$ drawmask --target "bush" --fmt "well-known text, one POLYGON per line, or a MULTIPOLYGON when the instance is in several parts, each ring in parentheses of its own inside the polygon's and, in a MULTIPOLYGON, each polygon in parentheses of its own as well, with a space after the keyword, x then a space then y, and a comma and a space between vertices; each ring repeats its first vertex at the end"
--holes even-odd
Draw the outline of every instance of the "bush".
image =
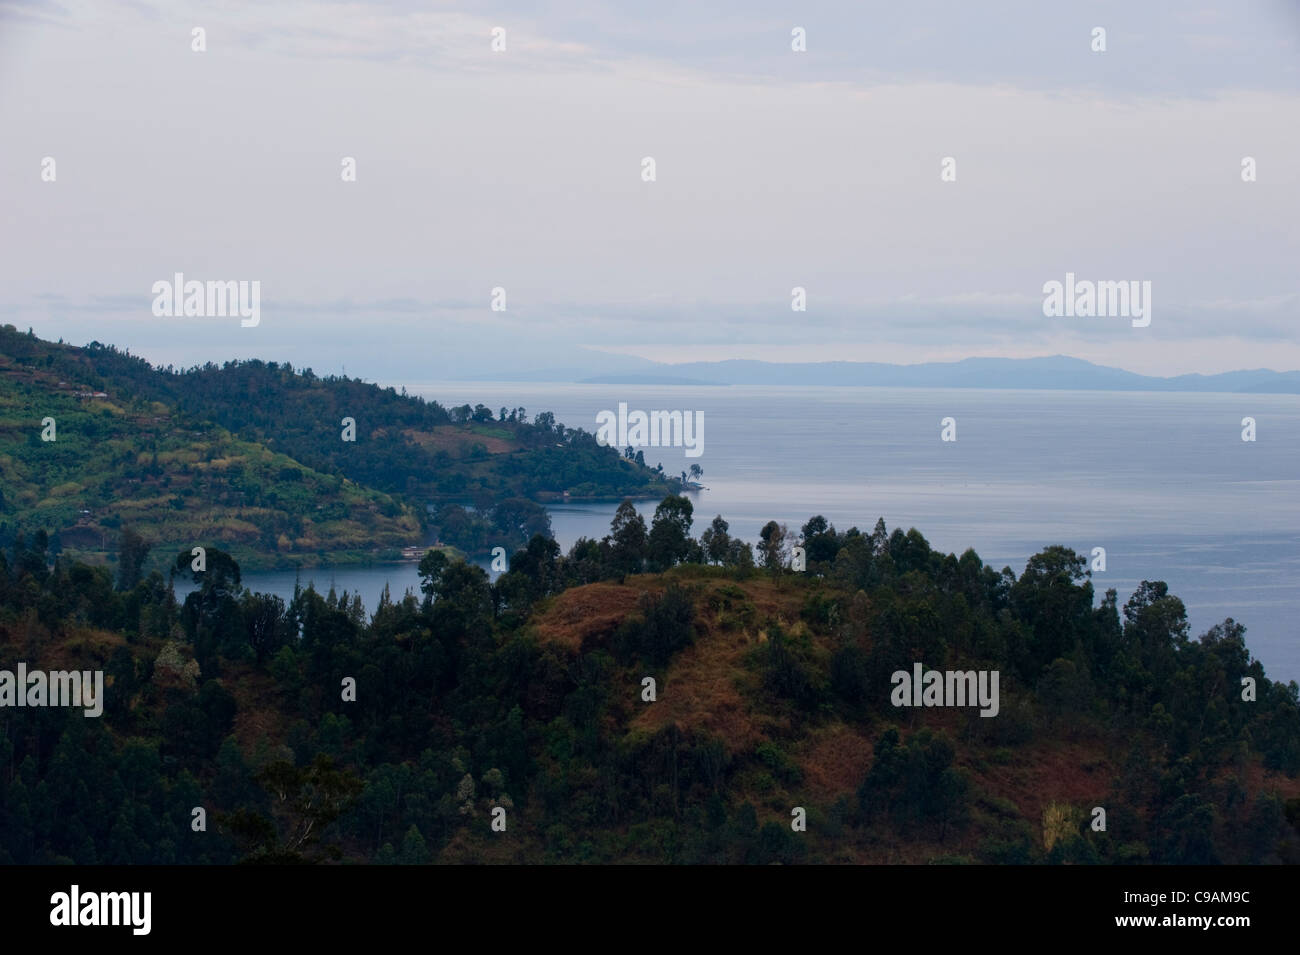
POLYGON ((657 597, 645 595, 640 602, 641 615, 626 619, 613 637, 613 648, 620 660, 624 663, 639 659, 653 666, 665 666, 674 654, 693 642, 694 607, 690 595, 679 585, 671 582, 665 591, 657 597))
POLYGON ((803 771, 778 745, 770 741, 765 741, 757 746, 755 750, 755 757, 773 773, 776 778, 787 784, 797 784, 803 779, 803 771))
POLYGON ((789 700, 802 709, 810 711, 816 709, 825 697, 825 685, 818 671, 812 664, 812 651, 811 642, 807 637, 795 638, 788 636, 779 624, 775 623, 770 627, 763 664, 764 685, 774 694, 789 700))

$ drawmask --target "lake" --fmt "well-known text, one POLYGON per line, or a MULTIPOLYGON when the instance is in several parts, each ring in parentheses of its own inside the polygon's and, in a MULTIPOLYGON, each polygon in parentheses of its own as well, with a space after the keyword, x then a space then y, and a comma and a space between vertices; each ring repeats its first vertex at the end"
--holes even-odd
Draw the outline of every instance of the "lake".
MULTIPOLYGON (((1084 554, 1104 546, 1108 570, 1092 577, 1099 594, 1113 586, 1123 603, 1142 579, 1165 580, 1187 606, 1194 637, 1228 615, 1246 625, 1248 646, 1273 678, 1300 679, 1300 648, 1295 625, 1300 608, 1300 395, 1263 395, 816 387, 589 385, 504 382, 429 382, 406 386, 408 391, 451 405, 525 406, 531 416, 549 409, 565 425, 595 431, 597 412, 619 408, 703 413, 703 455, 689 459, 681 448, 644 448, 646 460, 674 474, 700 463, 707 489, 693 493, 696 537, 717 513, 731 523, 731 533, 754 543, 762 525, 773 518, 796 531, 811 515, 822 514, 841 531, 854 524, 868 532, 880 516, 889 527, 918 528, 935 548, 959 553, 972 546, 986 563, 1020 572, 1029 556, 1051 544, 1065 544, 1084 554), (1257 441, 1242 441, 1242 418, 1255 418, 1257 441), (956 441, 941 441, 941 419, 954 418, 956 441)), ((359 592, 371 611, 387 581, 396 595, 419 584, 414 564, 303 571, 303 581, 359 592)), ((616 502, 551 505, 554 534, 565 550, 579 537, 606 535, 616 502)), ((291 596, 295 573, 246 574, 246 586, 291 596)), ((655 502, 639 505, 648 520, 655 502)))

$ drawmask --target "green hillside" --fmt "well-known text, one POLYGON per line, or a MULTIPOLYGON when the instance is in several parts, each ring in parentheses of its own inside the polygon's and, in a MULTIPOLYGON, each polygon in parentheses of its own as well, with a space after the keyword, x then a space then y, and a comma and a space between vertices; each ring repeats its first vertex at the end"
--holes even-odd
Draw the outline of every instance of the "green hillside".
POLYGON ((546 412, 529 421, 525 409, 451 408, 348 378, 323 378, 273 362, 254 361, 181 370, 154 368, 143 360, 95 342, 84 348, 46 342, 3 325, 0 329, 0 545, 44 529, 58 549, 88 557, 114 552, 120 527, 130 526, 149 542, 173 550, 196 543, 218 543, 249 568, 389 558, 433 535, 466 548, 519 545, 549 524, 539 502, 554 499, 660 495, 678 487, 676 480, 626 459, 584 431, 565 428, 546 412), (445 534, 428 505, 451 505, 445 534), (41 440, 45 418, 55 419, 54 441, 41 440), (344 440, 344 418, 355 422, 355 440, 344 440), (459 504, 478 506, 471 518, 459 504))
POLYGON ((251 567, 290 563, 310 563, 329 555, 333 560, 398 555, 402 547, 419 543, 420 526, 414 507, 338 475, 321 473, 262 445, 237 438, 221 427, 199 424, 178 415, 162 402, 135 400, 110 391, 104 397, 78 397, 90 389, 0 356, 0 515, 10 533, 46 531, 68 555, 90 556, 116 551, 120 529, 129 526, 148 541, 172 551, 199 544, 218 544, 251 567), (43 419, 54 419, 53 441, 42 440, 43 419))

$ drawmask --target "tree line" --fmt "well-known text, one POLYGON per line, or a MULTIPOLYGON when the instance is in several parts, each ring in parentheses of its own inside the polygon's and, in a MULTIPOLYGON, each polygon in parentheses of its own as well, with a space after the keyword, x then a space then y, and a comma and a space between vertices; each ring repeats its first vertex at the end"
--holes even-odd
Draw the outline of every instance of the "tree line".
POLYGON ((243 588, 237 562, 213 547, 199 572, 186 552, 170 568, 196 585, 182 600, 163 573, 141 575, 143 540, 123 533, 117 575, 43 552, 37 539, 0 554, 0 666, 49 655, 102 665, 109 679, 103 720, 48 709, 0 710, 0 862, 468 861, 508 857, 518 861, 807 862, 890 853, 909 860, 1106 863, 1295 861, 1298 804, 1256 778, 1258 769, 1293 776, 1300 770, 1298 686, 1269 680, 1231 618, 1192 639, 1182 602, 1160 581, 1144 581, 1122 606, 1114 589, 1096 599, 1085 559, 1064 547, 1046 547, 1019 574, 986 566, 975 553, 941 554, 916 530, 841 531, 815 516, 795 536, 771 521, 752 547, 717 517, 695 538, 690 500, 669 494, 647 522, 625 501, 602 539, 577 541, 565 554, 548 535, 535 534, 494 583, 482 569, 431 551, 420 563, 420 592, 385 596, 369 615, 357 595, 299 589, 289 601, 243 588), (751 740, 679 721, 639 729, 641 679, 655 676, 663 692, 701 692, 673 669, 691 648, 715 647, 726 634, 745 634, 747 649, 727 675, 768 728, 751 740), (1109 812, 1109 831, 1092 833, 1076 807, 1052 808, 1063 821, 1050 847, 1005 792, 992 790, 996 765, 1025 766, 1066 745, 1115 764, 1098 800, 1109 812), (963 713, 939 726, 889 705, 889 674, 920 661, 933 668, 999 669, 1004 703, 995 720, 963 713), (839 794, 815 800, 806 791, 811 741, 831 729, 870 736, 874 750, 839 794), (589 599, 632 600, 612 626, 572 644, 542 638, 553 608, 573 588, 593 584, 589 599), (486 819, 495 806, 510 813, 515 842, 494 841, 486 819), (789 805, 808 809, 808 833, 791 832, 789 805), (211 831, 191 831, 190 809, 208 807, 211 831), (806 552, 806 571, 791 571, 787 552, 797 544, 806 552), (1255 680, 1256 700, 1242 701, 1242 678, 1255 680))

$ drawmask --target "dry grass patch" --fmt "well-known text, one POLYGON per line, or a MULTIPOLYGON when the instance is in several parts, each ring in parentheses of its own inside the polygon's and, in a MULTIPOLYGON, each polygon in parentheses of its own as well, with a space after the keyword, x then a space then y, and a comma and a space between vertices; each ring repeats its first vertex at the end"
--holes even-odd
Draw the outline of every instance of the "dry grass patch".
POLYGON ((1040 820, 1051 803, 1092 806, 1099 805, 1111 788, 1116 769, 1100 744, 1053 741, 1014 748, 1014 761, 1002 766, 991 766, 983 772, 972 772, 978 785, 991 794, 1004 797, 1015 803, 1024 817, 1031 820, 1040 820))
POLYGON ((576 652, 590 642, 604 643, 626 617, 636 612, 638 600, 645 589, 623 584, 601 582, 565 591, 554 599, 533 621, 534 631, 540 643, 555 644, 576 652))
POLYGON ((507 453, 516 450, 516 443, 499 437, 479 434, 454 425, 441 425, 429 431, 403 430, 402 435, 421 447, 434 451, 445 450, 454 454, 475 443, 481 444, 491 454, 507 453))
POLYGON ((277 706, 270 702, 278 700, 281 694, 275 680, 267 673, 241 667, 237 673, 232 672, 231 677, 221 682, 236 700, 237 708, 232 732, 243 753, 253 753, 260 741, 264 740, 273 745, 283 743, 287 734, 286 718, 277 706))
POLYGON ((800 789, 806 791, 811 799, 830 804, 844 794, 853 795, 870 767, 873 758, 874 740, 855 728, 841 723, 815 730, 796 758, 805 775, 800 789))
POLYGON ((707 634, 674 658, 658 690, 658 702, 646 706, 632 722, 630 728, 650 733, 674 723, 687 733, 699 729, 723 738, 730 754, 747 751, 763 739, 750 704, 742 690, 743 680, 736 677, 744 671, 743 658, 750 646, 749 638, 743 633, 707 634))

